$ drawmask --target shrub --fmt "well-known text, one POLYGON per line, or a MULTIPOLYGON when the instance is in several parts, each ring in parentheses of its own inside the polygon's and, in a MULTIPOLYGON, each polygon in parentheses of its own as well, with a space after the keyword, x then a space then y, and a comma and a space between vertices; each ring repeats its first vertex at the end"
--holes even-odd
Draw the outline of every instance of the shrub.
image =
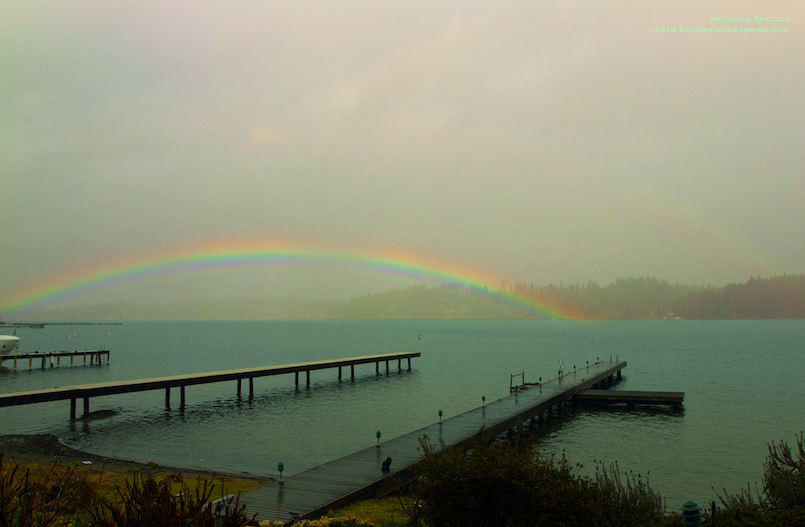
POLYGON ((796 442, 796 459, 788 444, 781 440, 777 446, 773 443, 768 445, 769 454, 764 464, 763 490, 767 504, 773 508, 783 508, 787 509, 805 506, 805 446, 803 442, 803 434, 801 431, 796 442))
MULTIPOLYGON (((585 526, 624 526, 642 524, 652 521, 651 513, 639 514, 632 504, 616 500, 605 489, 589 478, 577 475, 577 467, 572 467, 566 459, 540 458, 530 443, 519 450, 508 443, 496 444, 488 442, 479 433, 471 449, 457 448, 444 448, 438 453, 433 445, 422 439, 423 460, 419 463, 414 493, 416 502, 406 510, 411 524, 437 527, 509 526, 518 527, 548 525, 558 527, 585 526)), ((614 476, 610 476, 608 482, 614 482, 614 476)), ((628 489, 621 497, 630 495, 628 489)))
POLYGON ((32 478, 29 470, 21 472, 18 465, 10 466, 2 461, 4 456, 0 453, 0 526, 29 527, 41 525, 55 525, 66 524, 66 517, 79 515, 84 505, 92 501, 95 489, 83 478, 75 476, 75 468, 67 467, 56 461, 43 478, 32 478))
POLYGON ((245 510, 236 497, 223 498, 217 502, 210 502, 215 485, 206 480, 200 480, 194 492, 178 473, 157 482, 150 476, 144 478, 135 471, 126 479, 123 487, 117 487, 117 499, 108 499, 97 492, 99 480, 93 481, 85 474, 79 474, 76 467, 61 465, 58 459, 43 477, 32 477, 30 470, 20 471, 18 465, 10 466, 4 463, 0 453, 0 527, 23 527, 84 525, 95 527, 141 527, 243 527, 253 519, 246 516, 245 510), (182 487, 180 494, 174 494, 170 488, 176 482, 182 487))
POLYGON ((179 473, 167 477, 158 482, 150 476, 142 477, 135 471, 126 481, 125 487, 118 489, 119 499, 112 502, 100 502, 89 510, 95 525, 99 527, 137 527, 141 526, 162 527, 243 527, 252 519, 245 515, 245 506, 239 504, 238 498, 233 497, 223 498, 216 503, 210 501, 215 487, 206 480, 201 480, 193 492, 179 473), (170 487, 173 482, 181 483, 181 492, 174 495, 170 487))
POLYGON ((628 512, 635 520, 650 521, 661 516, 663 512, 662 497, 650 487, 647 475, 645 479, 639 474, 635 476, 630 472, 624 472, 622 478, 617 462, 606 467, 600 462, 596 467, 596 484, 620 511, 628 512))

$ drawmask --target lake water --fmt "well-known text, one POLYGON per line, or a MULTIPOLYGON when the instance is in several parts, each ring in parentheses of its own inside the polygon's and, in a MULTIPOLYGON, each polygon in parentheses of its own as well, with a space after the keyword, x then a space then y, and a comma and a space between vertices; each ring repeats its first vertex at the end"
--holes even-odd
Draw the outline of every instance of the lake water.
POLYGON ((186 412, 178 412, 178 389, 172 392, 173 409, 165 409, 163 390, 91 399, 91 410, 114 410, 117 415, 96 421, 70 423, 68 401, 0 409, 0 434, 53 433, 75 448, 120 458, 195 469, 276 476, 276 463, 283 461, 286 476, 375 444, 377 429, 386 440, 436 422, 441 409, 445 419, 479 406, 483 395, 489 401, 508 395, 510 374, 524 371, 526 382, 555 377, 559 359, 567 369, 612 356, 628 362, 619 390, 685 391, 684 411, 572 409, 552 424, 540 447, 580 463, 591 473, 595 458, 648 476, 652 485, 674 510, 689 499, 705 504, 717 497, 711 486, 733 493, 761 479, 768 443, 783 439, 794 445, 795 435, 805 428, 802 388, 805 377, 805 321, 334 321, 193 321, 127 322, 122 325, 69 325, 17 330, 22 340, 20 352, 91 349, 111 349, 111 364, 98 367, 68 366, 46 371, 5 361, 0 372, 0 393, 104 382, 396 352, 421 352, 421 358, 412 359, 412 370, 376 376, 374 364, 356 366, 356 380, 338 383, 336 369, 312 372, 312 387, 295 389, 293 374, 255 379, 255 399, 237 399, 235 382, 188 387, 186 412))

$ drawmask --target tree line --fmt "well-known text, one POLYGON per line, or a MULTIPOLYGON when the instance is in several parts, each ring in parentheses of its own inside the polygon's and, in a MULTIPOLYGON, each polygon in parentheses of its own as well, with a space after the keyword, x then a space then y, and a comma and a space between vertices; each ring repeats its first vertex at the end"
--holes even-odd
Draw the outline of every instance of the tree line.
POLYGON ((195 301, 156 306, 141 306, 129 303, 107 303, 46 309, 17 314, 12 319, 19 321, 67 320, 159 320, 334 319, 522 319, 537 318, 642 319, 750 319, 805 318, 805 275, 784 275, 769 278, 751 277, 744 283, 734 283, 724 286, 672 284, 654 277, 621 278, 603 287, 592 281, 542 286, 523 283, 501 284, 496 288, 450 283, 429 286, 415 285, 355 297, 347 301, 317 301, 291 298, 231 299, 212 301, 195 301))
POLYGON ((784 275, 769 278, 751 277, 745 284, 734 283, 721 287, 674 284, 653 277, 621 278, 603 287, 594 282, 538 286, 523 283, 503 284, 496 290, 454 283, 431 286, 417 285, 361 296, 333 306, 329 318, 376 318, 395 319, 418 318, 457 319, 548 318, 635 319, 687 318, 700 319, 761 318, 805 318, 805 275, 784 275))

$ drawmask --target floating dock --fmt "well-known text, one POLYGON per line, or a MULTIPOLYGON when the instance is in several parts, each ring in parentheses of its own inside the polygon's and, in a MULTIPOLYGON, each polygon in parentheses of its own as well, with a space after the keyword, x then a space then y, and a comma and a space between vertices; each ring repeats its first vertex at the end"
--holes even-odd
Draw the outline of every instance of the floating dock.
POLYGON ((384 495, 392 491, 396 485, 403 485, 413 480, 415 466, 421 459, 420 438, 424 436, 440 451, 441 445, 452 446, 469 443, 482 429, 486 437, 495 437, 517 427, 522 432, 524 423, 531 419, 545 420, 549 411, 555 407, 560 411, 578 394, 588 389, 609 387, 621 377, 621 370, 627 366, 625 361, 601 361, 578 370, 571 371, 555 379, 530 386, 511 395, 405 435, 374 445, 352 454, 285 478, 282 484, 276 481, 240 495, 240 502, 250 516, 256 514, 255 521, 274 520, 288 521, 294 518, 314 518, 352 502, 384 495), (383 461, 391 457, 390 473, 382 471, 383 461))
POLYGON ((45 369, 49 363, 50 368, 56 367, 60 367, 62 358, 70 360, 70 366, 74 365, 76 356, 83 358, 83 365, 87 365, 87 356, 90 360, 90 365, 100 365, 104 356, 106 360, 106 365, 109 362, 110 350, 81 350, 79 351, 63 351, 26 353, 22 354, 0 355, 0 367, 4 361, 13 361, 15 370, 18 366, 18 362, 28 361, 28 367, 32 369, 35 360, 38 366, 41 360, 41 369, 45 369))
POLYGON ((680 409, 685 396, 684 392, 631 391, 605 390, 594 390, 590 389, 573 396, 574 402, 587 403, 622 404, 626 404, 628 408, 633 408, 637 405, 669 405, 674 407, 674 409, 680 409))
POLYGON ((71 400, 70 419, 76 419, 76 401, 83 398, 84 416, 89 414, 89 399, 93 397, 162 389, 166 389, 166 406, 170 406, 171 388, 179 387, 180 391, 180 409, 184 410, 186 399, 186 386, 229 381, 237 381, 237 395, 241 394, 241 384, 244 379, 249 380, 249 398, 253 397, 254 389, 253 378, 294 373, 296 385, 299 386, 299 373, 306 372, 306 385, 310 385, 310 371, 338 368, 338 379, 342 380, 342 368, 350 367, 350 376, 354 379, 356 365, 374 363, 376 374, 380 375, 380 364, 385 361, 385 373, 389 374, 389 362, 396 360, 398 369, 402 370, 402 361, 407 359, 407 368, 411 370, 411 358, 420 356, 420 352, 384 354, 265 367, 252 368, 144 379, 74 386, 34 391, 0 394, 0 407, 12 406, 62 400, 71 400))

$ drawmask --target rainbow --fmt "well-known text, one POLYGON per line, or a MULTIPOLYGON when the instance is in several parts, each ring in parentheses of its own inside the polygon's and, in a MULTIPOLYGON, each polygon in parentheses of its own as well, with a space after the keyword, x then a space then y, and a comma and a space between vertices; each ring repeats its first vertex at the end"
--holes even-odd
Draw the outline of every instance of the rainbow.
POLYGON ((229 268, 241 266, 270 265, 289 265, 297 263, 330 263, 365 268, 403 277, 418 278, 431 283, 450 283, 490 291, 493 296, 501 300, 524 308, 535 315, 549 318, 570 319, 585 318, 582 314, 531 295, 527 297, 506 291, 496 291, 502 281, 499 277, 464 265, 435 260, 415 253, 398 250, 386 250, 362 252, 344 252, 311 246, 288 244, 280 241, 242 242, 223 241, 211 244, 190 245, 162 253, 139 254, 135 257, 111 259, 92 267, 53 277, 48 281, 14 291, 0 306, 0 312, 6 313, 39 307, 119 284, 130 283, 153 277, 196 270, 229 268))

